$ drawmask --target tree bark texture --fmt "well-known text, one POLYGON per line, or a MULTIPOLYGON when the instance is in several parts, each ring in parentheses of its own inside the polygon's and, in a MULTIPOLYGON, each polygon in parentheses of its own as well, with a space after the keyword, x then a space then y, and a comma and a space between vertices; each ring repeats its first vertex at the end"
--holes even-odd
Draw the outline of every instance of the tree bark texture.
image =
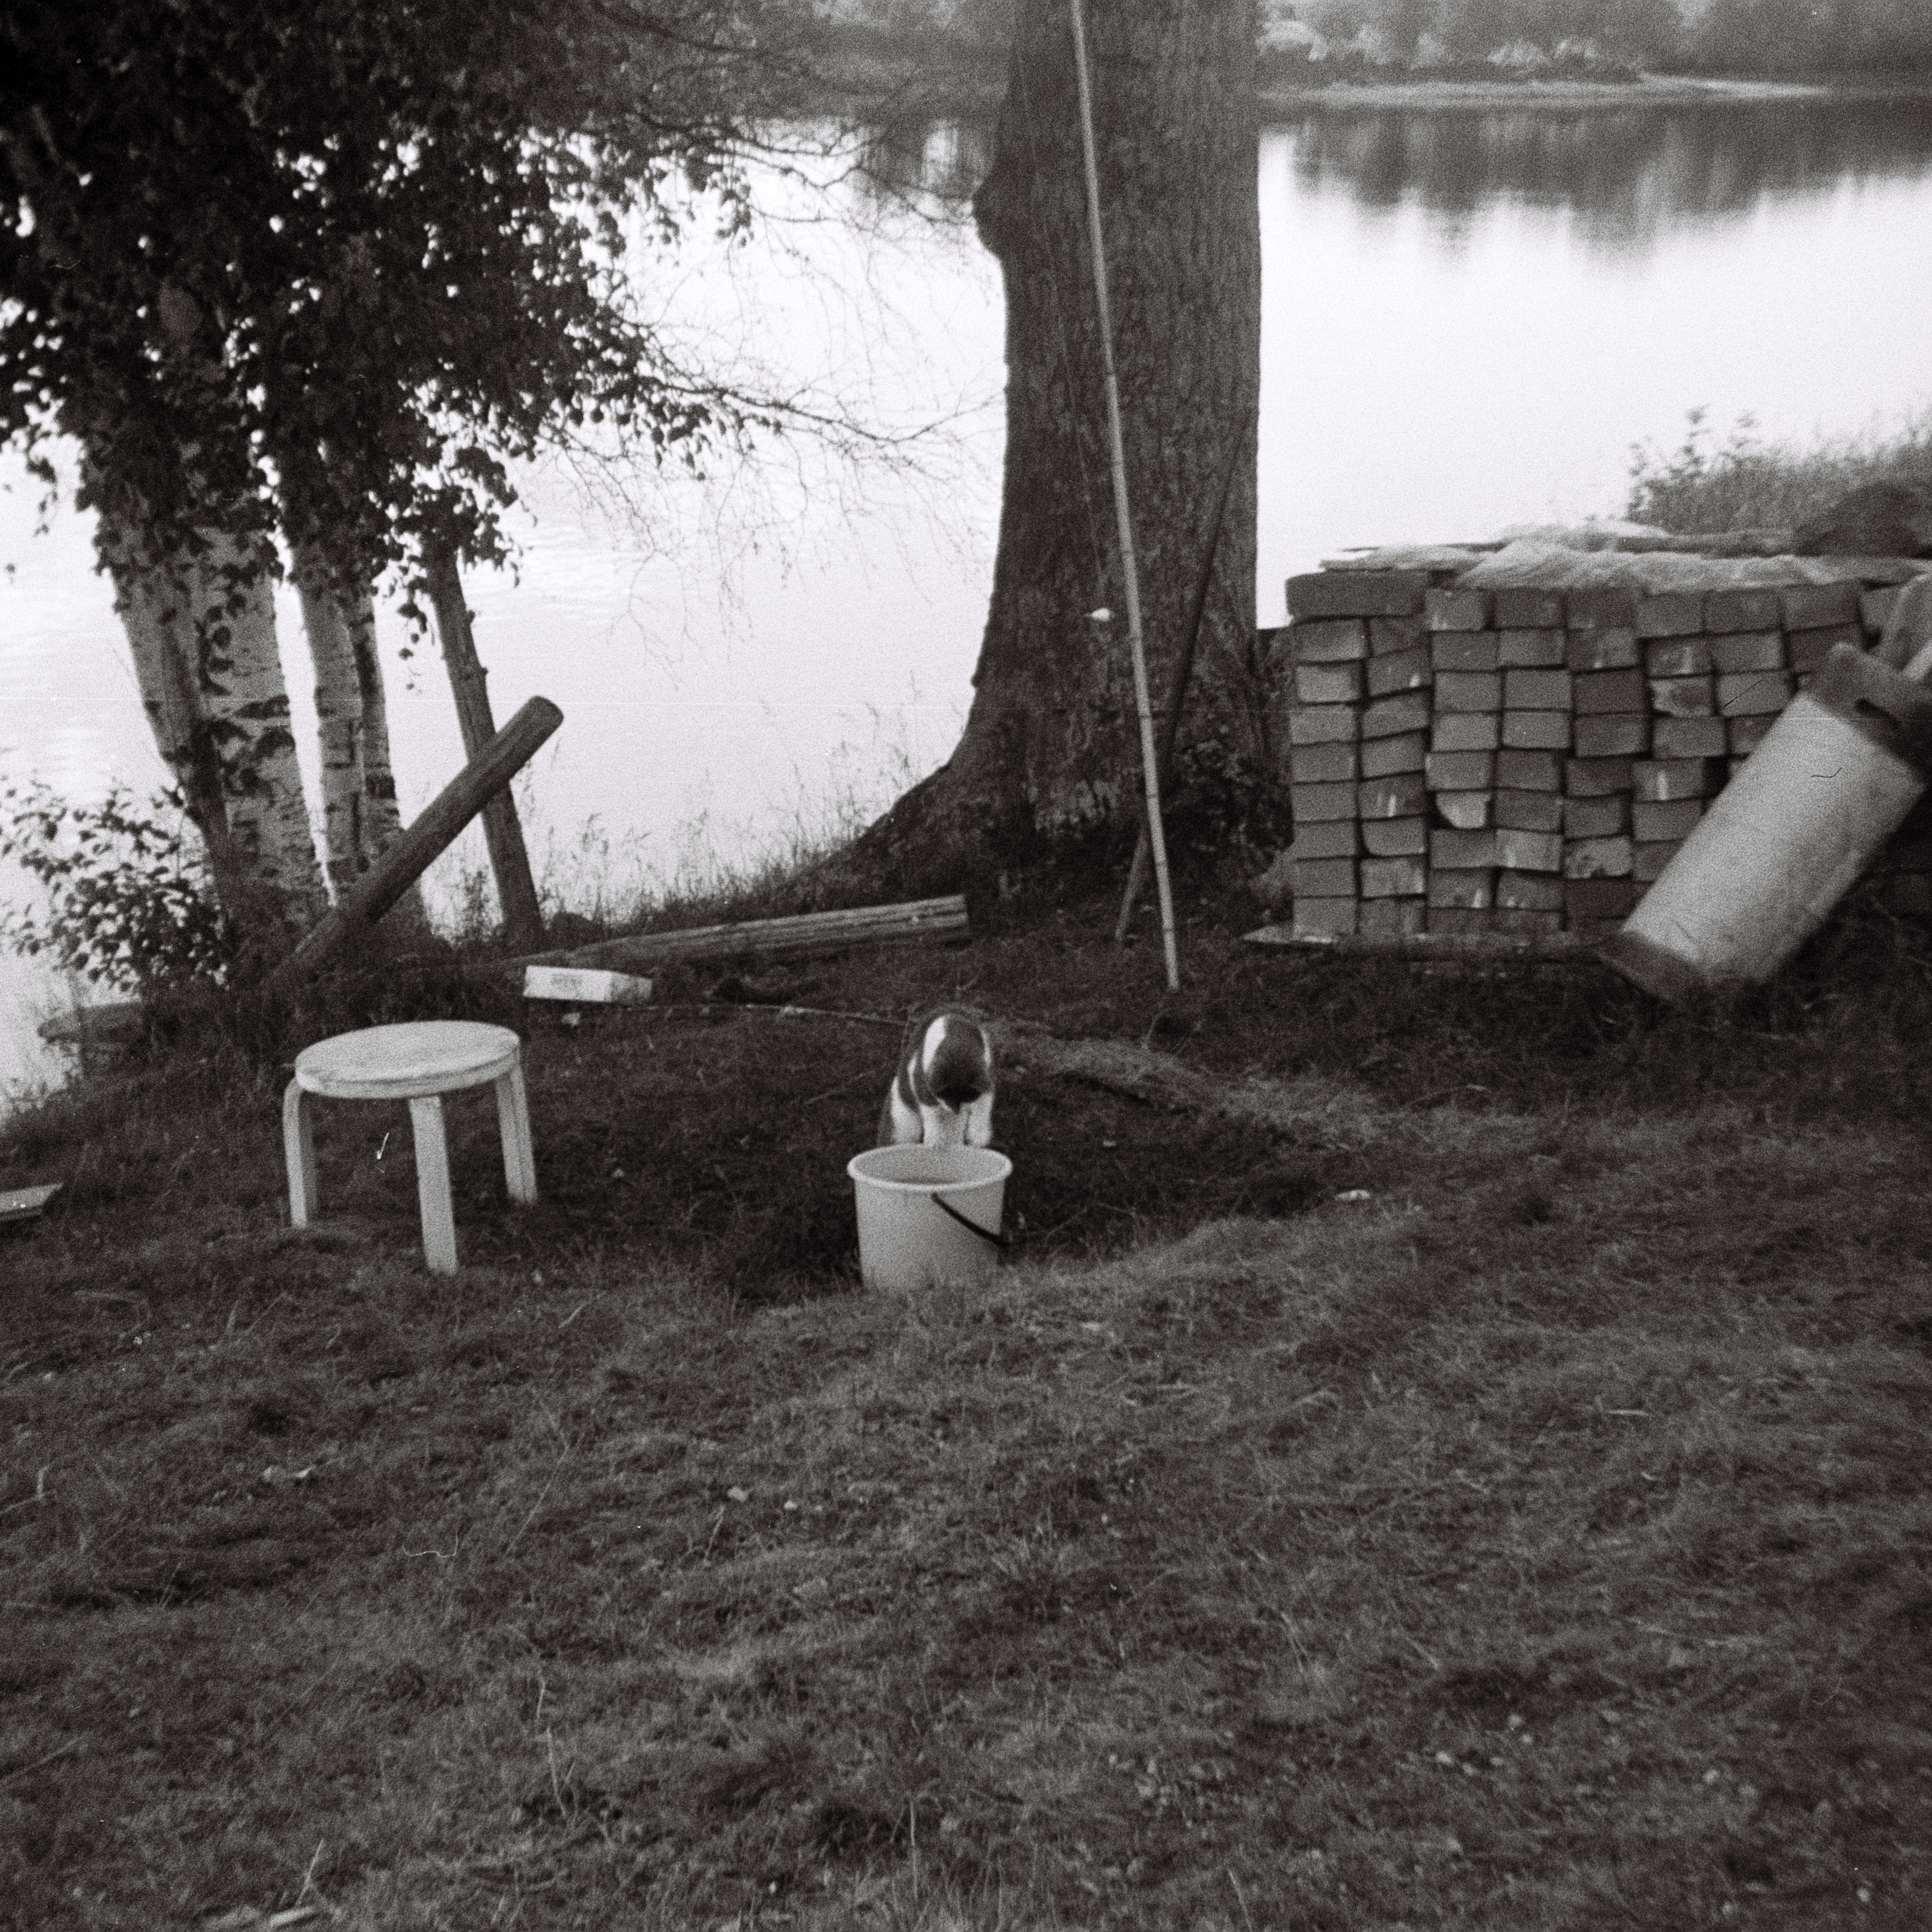
POLYGON ((364 838, 362 770, 360 747, 362 726, 362 693, 350 628, 351 618, 341 597, 298 550, 295 560, 296 584, 315 680, 314 691, 319 744, 322 845, 332 896, 338 899, 373 856, 364 838))
POLYGON ((106 497, 100 502, 96 547, 110 574, 158 747, 179 786, 206 844, 223 908, 255 944, 272 952, 320 915, 327 904, 298 761, 276 635, 272 556, 262 538, 202 531, 194 552, 155 556, 106 497))
POLYGON ((395 841, 403 830, 387 722, 386 687, 376 647, 373 602, 365 594, 350 614, 347 628, 355 661, 362 722, 358 746, 362 776, 363 841, 367 865, 395 841))
POLYGON ((116 608, 128 638, 138 689, 160 754, 181 792, 188 816, 202 838, 218 896, 225 907, 234 903, 241 888, 238 863, 229 832, 221 767, 209 726, 196 701, 190 668, 194 657, 184 599, 172 594, 158 573, 142 566, 135 541, 104 503, 99 508, 96 550, 115 586, 116 608))
MULTIPOLYGON (((1033 859, 1132 816, 1141 807, 1139 759, 1113 504, 1067 0, 1022 0, 992 167, 974 199, 978 230, 1001 266, 1006 302, 1006 440, 998 550, 990 608, 968 724, 954 757, 863 836, 850 860, 873 884, 916 891, 1033 859)), ((1252 0, 1108 0, 1088 12, 1100 193, 1151 689, 1159 705, 1170 688, 1231 447, 1239 452, 1174 766, 1176 809, 1219 788, 1254 782, 1264 769, 1264 705, 1254 648, 1255 444, 1259 365, 1259 252, 1252 0)))
MULTIPOLYGON (((325 560, 299 542, 295 548, 295 576, 314 669, 321 767, 322 844, 332 896, 338 902, 402 832, 388 735, 385 686, 376 641, 374 604, 367 588, 350 589, 332 575, 325 560)), ((388 916, 386 932, 416 939, 426 935, 428 926, 418 887, 412 884, 388 916)))

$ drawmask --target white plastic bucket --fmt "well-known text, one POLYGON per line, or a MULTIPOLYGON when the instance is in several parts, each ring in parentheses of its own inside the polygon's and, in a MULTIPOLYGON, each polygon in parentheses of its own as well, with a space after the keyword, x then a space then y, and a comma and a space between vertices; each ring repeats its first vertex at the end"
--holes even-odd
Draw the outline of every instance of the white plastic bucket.
POLYGON ((879 1147, 854 1156, 846 1169, 854 1184, 862 1279, 868 1289, 904 1289, 978 1285, 991 1279, 999 1250, 1004 1184, 1012 1168, 1008 1156, 989 1149, 919 1144, 879 1147))

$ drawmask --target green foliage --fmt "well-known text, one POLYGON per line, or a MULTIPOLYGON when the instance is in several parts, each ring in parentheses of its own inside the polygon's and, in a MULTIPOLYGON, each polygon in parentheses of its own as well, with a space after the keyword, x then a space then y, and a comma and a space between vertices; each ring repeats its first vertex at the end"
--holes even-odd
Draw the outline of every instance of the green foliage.
POLYGON ((1690 35, 1690 60, 1697 66, 1720 70, 1760 73, 1912 72, 1932 71, 1932 14, 1920 0, 1835 0, 1827 6, 1815 0, 1711 0, 1690 35))
POLYGON ((1724 530, 1739 526, 1729 519, 1742 493, 1737 485, 1759 453, 1753 417, 1740 417, 1723 446, 1717 446, 1703 406, 1688 411, 1684 440, 1674 452, 1665 452, 1649 440, 1631 446, 1632 484, 1624 514, 1636 520, 1675 530, 1711 528, 1708 519, 1722 512, 1728 520, 1714 526, 1724 530))
POLYGON ((1373 60, 1430 65, 1496 60, 1509 67, 1552 62, 1583 69, 1621 62, 1657 64, 1669 61, 1682 44, 1682 26, 1673 0, 1304 0, 1298 14, 1330 44, 1330 60, 1352 51, 1373 60))
MULTIPOLYGON (((1271 81, 1297 86, 1411 67, 1428 74, 1553 74, 1601 78, 1631 77, 1640 69, 1750 74, 1905 74, 1932 70, 1932 11, 1920 0, 1261 0, 1263 69, 1271 81), (1280 37, 1280 28, 1293 20, 1321 36, 1320 58, 1310 61, 1305 41, 1280 37)), ((1010 38, 1010 7, 1000 0, 855 0, 820 25, 832 48, 848 52, 904 49, 958 58, 1004 46, 1010 38)))
POLYGON ((1329 43, 1328 58, 1316 69, 1379 63, 1438 68, 1444 64, 1493 62, 1508 68, 1557 68, 1583 70, 1621 64, 1738 74, 1922 72, 1932 67, 1932 14, 1919 0, 1298 0, 1298 4, 1263 10, 1299 16, 1329 43))
POLYGON ((218 904, 200 845, 174 792, 158 795, 144 808, 118 784, 97 805, 75 805, 35 779, 0 790, 0 852, 40 884, 48 902, 44 911, 0 902, 0 938, 27 956, 51 952, 62 966, 100 982, 142 992, 197 979, 220 978, 233 954, 233 934, 218 904))
POLYGON ((1738 418, 1720 445, 1701 408, 1688 411, 1684 441, 1668 453, 1648 441, 1632 446, 1631 487, 1624 514, 1635 520, 1683 534, 1787 527, 1821 514, 1852 489, 1880 481, 1932 484, 1932 418, 1916 416, 1891 434, 1822 440, 1808 449, 1762 440, 1750 415, 1738 418))
POLYGON ((185 0, 161 10, 123 1, 80 8, 28 4, 0 15, 0 440, 32 452, 56 427, 81 435, 94 461, 89 482, 166 555, 206 528, 282 528, 362 584, 432 544, 484 560, 502 554, 499 513, 514 497, 506 462, 589 434, 649 460, 692 451, 739 419, 731 401, 684 367, 627 298, 622 262, 670 236, 700 207, 729 228, 744 220, 743 191, 731 161, 740 112, 758 110, 750 72, 760 10, 721 0, 513 0, 489 9, 487 32, 460 0, 185 0))
POLYGON ((1224 861, 1235 854, 1250 873, 1259 869, 1270 854, 1292 835, 1286 791, 1246 734, 1225 718, 1210 730, 1198 732, 1178 748, 1165 785, 1162 803, 1167 842, 1174 851, 1190 850, 1198 860, 1224 861))

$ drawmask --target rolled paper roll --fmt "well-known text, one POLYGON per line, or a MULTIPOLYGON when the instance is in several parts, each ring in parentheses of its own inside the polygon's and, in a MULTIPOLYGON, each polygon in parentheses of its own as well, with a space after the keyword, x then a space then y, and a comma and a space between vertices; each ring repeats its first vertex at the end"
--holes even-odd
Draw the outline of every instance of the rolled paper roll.
POLYGON ((1850 724, 1868 740, 1910 765, 1926 782, 1932 782, 1932 694, 1919 680, 1932 668, 1932 641, 1912 661, 1922 667, 1918 671, 1894 668, 1849 644, 1834 645, 1808 692, 1812 701, 1850 724))

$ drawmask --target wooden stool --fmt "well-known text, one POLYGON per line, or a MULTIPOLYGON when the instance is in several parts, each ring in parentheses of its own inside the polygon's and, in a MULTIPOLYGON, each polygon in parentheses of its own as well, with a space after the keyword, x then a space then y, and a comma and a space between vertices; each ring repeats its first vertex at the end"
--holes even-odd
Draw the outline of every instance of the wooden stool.
POLYGON ((502 1027, 471 1022, 426 1022, 382 1026, 326 1039, 302 1050, 284 1099, 284 1130, 292 1226, 308 1226, 319 1204, 309 1096, 353 1100, 409 1100, 412 1117, 425 1258, 431 1271, 454 1272, 458 1259, 441 1094, 488 1084, 496 1087, 508 1192, 513 1202, 529 1204, 538 1197, 519 1036, 502 1027))

